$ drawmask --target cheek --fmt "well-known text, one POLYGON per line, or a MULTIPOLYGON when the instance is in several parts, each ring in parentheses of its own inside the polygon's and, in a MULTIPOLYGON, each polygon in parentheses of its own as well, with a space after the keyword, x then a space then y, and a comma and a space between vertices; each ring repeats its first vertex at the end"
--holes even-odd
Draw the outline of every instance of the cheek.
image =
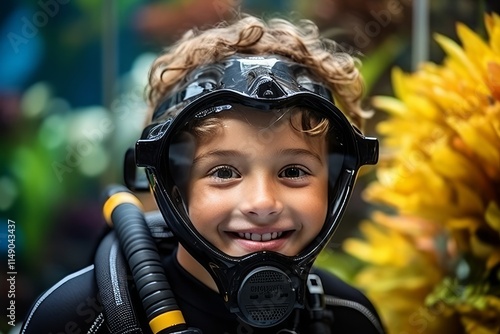
POLYGON ((327 185, 323 187, 316 187, 314 191, 309 192, 309 194, 303 196, 301 200, 296 202, 300 203, 301 210, 307 224, 307 228, 310 229, 311 234, 317 235, 321 229, 324 223, 327 214, 328 202, 328 192, 327 185))
POLYGON ((210 213, 206 212, 203 212, 206 207, 206 203, 207 199, 204 194, 200 193, 200 190, 196 183, 192 183, 189 185, 188 202, 188 214, 191 221, 198 231, 200 231, 200 227, 204 226, 204 218, 210 213))
POLYGON ((198 187, 194 186, 189 197, 188 213, 191 221, 198 231, 202 231, 210 228, 223 218, 220 217, 227 211, 228 201, 219 196, 218 192, 213 190, 209 191, 204 191, 202 187, 198 187))

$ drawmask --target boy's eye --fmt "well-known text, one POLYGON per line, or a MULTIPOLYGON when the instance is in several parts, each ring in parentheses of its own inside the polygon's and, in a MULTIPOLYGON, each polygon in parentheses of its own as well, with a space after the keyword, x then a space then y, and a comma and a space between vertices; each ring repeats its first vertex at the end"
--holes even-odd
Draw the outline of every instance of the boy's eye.
POLYGON ((216 168, 209 172, 209 176, 220 179, 224 179, 239 178, 241 177, 236 171, 235 169, 228 166, 219 166, 221 167, 216 167, 216 168))
POLYGON ((279 173, 279 177, 286 178, 299 178, 309 174, 301 168, 296 166, 292 166, 284 169, 279 173))

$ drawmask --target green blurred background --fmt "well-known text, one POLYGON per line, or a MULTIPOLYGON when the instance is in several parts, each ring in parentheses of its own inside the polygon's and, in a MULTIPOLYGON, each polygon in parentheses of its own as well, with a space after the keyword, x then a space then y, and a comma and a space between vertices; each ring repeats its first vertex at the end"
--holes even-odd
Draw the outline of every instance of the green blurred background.
MULTIPOLYGON (((0 296, 1 304, 0 333, 10 332, 5 314, 7 295, 7 220, 15 221, 16 279, 16 322, 21 322, 36 297, 64 276, 91 263, 95 247, 105 228, 101 213, 100 193, 109 183, 122 183, 122 163, 124 152, 139 136, 144 119, 145 106, 143 94, 149 65, 157 54, 189 27, 212 25, 239 10, 263 17, 281 16, 295 19, 306 18, 315 20, 324 35, 334 39, 362 60, 367 96, 391 93, 389 73, 391 67, 398 66, 407 71, 413 70, 416 62, 427 59, 439 61, 443 55, 429 37, 433 31, 455 38, 455 21, 460 21, 480 31, 484 10, 498 10, 498 1, 483 2, 472 0, 294 0, 267 1, 263 0, 182 0, 166 1, 126 0, 117 1, 81 0, 3 0, 0 5, 0 250, 3 259, 0 265, 0 296), (415 10, 419 6, 423 8, 422 16, 415 10)), ((331 250, 337 250, 345 237, 354 233, 358 221, 367 216, 370 209, 358 196, 364 185, 372 176, 369 169, 361 178, 343 223, 331 244, 331 250)), ((353 264, 339 253, 321 258, 321 264, 335 267, 346 276, 353 264)), ((367 123, 366 132, 375 136, 373 125, 384 116, 377 115, 367 123)))

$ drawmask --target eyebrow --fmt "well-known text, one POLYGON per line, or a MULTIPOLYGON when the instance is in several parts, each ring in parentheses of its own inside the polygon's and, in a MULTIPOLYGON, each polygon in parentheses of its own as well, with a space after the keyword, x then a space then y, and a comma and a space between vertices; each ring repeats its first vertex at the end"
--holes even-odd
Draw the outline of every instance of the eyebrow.
POLYGON ((242 153, 236 150, 217 150, 217 149, 202 154, 198 156, 193 159, 193 166, 201 160, 207 159, 213 157, 223 157, 227 158, 229 157, 233 158, 238 157, 242 157, 243 155, 242 153))
MULTIPOLYGON (((217 150, 217 149, 202 154, 198 156, 193 159, 193 165, 197 164, 201 160, 207 159, 212 157, 235 158, 239 158, 244 156, 244 154, 236 150, 217 150)), ((316 153, 306 149, 298 148, 290 148, 288 149, 283 149, 278 151, 276 155, 296 156, 300 156, 313 159, 317 161, 323 166, 324 163, 320 156, 316 153)))
POLYGON ((306 149, 296 148, 291 148, 289 149, 284 149, 279 151, 278 154, 283 155, 291 155, 302 156, 308 158, 312 158, 316 160, 322 165, 323 165, 323 161, 320 156, 316 153, 306 149))

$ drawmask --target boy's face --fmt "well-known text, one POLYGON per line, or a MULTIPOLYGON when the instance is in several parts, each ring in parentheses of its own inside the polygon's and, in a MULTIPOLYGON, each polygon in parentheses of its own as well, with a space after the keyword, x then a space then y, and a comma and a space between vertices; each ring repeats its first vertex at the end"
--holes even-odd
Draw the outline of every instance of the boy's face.
MULTIPOLYGON (((317 236, 323 225, 327 213, 328 185, 327 148, 325 136, 312 136, 299 132, 290 125, 290 116, 286 115, 278 120, 275 113, 250 110, 243 112, 223 112, 218 117, 219 124, 215 135, 205 135, 198 139, 188 188, 188 207, 190 219, 197 230, 210 242, 221 251, 231 256, 242 256, 253 252, 266 250, 278 252, 290 256, 296 255, 317 236)), ((300 128, 300 113, 296 113, 291 116, 296 128, 300 128)))

